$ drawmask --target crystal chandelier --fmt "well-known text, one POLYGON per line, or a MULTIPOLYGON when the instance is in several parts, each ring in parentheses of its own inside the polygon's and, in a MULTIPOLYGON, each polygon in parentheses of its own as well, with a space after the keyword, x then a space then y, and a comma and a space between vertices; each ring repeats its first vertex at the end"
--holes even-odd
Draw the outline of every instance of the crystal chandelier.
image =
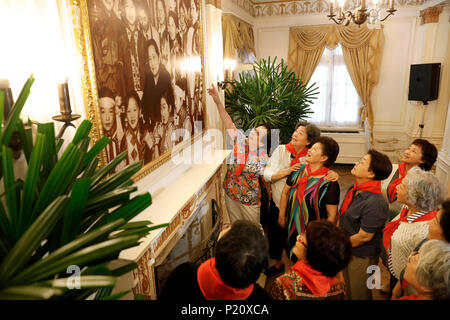
POLYGON ((336 15, 334 12, 333 5, 335 0, 330 0, 330 14, 328 15, 329 19, 333 21, 337 24, 344 24, 344 26, 349 25, 351 21, 355 24, 360 25, 366 22, 366 20, 368 24, 373 24, 385 21, 389 16, 393 15, 395 11, 397 11, 394 7, 394 0, 389 0, 388 10, 386 10, 387 14, 384 18, 381 18, 381 9, 378 5, 378 0, 373 0, 373 6, 370 8, 366 7, 366 0, 358 0, 358 4, 356 8, 352 11, 348 10, 344 12, 343 7, 346 0, 339 0, 339 15, 335 19, 336 15))

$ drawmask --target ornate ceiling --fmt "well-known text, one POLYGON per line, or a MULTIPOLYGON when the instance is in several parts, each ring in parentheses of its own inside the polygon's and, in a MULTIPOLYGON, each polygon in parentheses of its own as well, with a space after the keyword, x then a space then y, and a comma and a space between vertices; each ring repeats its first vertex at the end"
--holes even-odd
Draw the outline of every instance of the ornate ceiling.
MULTIPOLYGON (((247 12, 254 17, 288 16, 296 15, 300 15, 321 13, 325 13, 329 11, 330 0, 252 0, 230 0, 235 4, 247 12)), ((412 6, 420 6, 432 0, 395 0, 395 7, 412 6)), ((347 0, 344 8, 348 9, 352 9, 357 6, 358 0, 347 0)), ((387 7, 388 0, 378 0, 382 7, 387 7)))

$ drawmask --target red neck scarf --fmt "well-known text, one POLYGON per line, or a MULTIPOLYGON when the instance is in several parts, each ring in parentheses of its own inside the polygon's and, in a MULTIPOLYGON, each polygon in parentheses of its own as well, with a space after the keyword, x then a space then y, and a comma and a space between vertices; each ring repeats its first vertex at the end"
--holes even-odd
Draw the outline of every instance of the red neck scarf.
POLYGON ((322 175, 326 175, 330 169, 326 167, 322 167, 318 169, 313 172, 311 172, 310 166, 311 165, 307 164, 304 170, 306 170, 307 174, 297 180, 296 184, 291 187, 291 189, 297 187, 297 197, 300 205, 302 203, 305 190, 308 182, 308 178, 311 176, 322 175))
POLYGON ((420 300, 417 295, 414 294, 410 296, 404 296, 399 298, 398 300, 420 300))
POLYGON ((328 277, 318 271, 314 269, 306 262, 299 261, 293 265, 292 270, 301 276, 304 284, 308 287, 313 294, 319 297, 323 297, 330 291, 331 287, 335 281, 336 277, 328 277))
POLYGON ((309 149, 309 148, 306 147, 299 152, 297 153, 291 141, 289 144, 285 145, 286 150, 291 153, 294 157, 295 158, 291 160, 291 164, 289 165, 293 166, 295 164, 300 162, 299 158, 300 158, 306 155, 309 149))
MULTIPOLYGON (((383 230, 383 244, 386 250, 387 253, 388 251, 389 245, 393 234, 397 229, 399 226, 400 222, 407 222, 407 218, 408 208, 404 207, 401 212, 400 214, 400 218, 396 220, 394 220, 388 223, 383 230)), ((427 221, 428 221, 434 218, 438 212, 438 210, 436 210, 427 213, 418 218, 414 220, 414 222, 427 221)))
MULTIPOLYGON (((248 146, 245 146, 245 154, 241 153, 238 153, 237 149, 237 145, 235 145, 234 150, 234 157, 235 155, 238 159, 239 166, 236 170, 235 174, 233 175, 237 176, 241 175, 247 161, 248 157, 249 154, 255 156, 255 157, 259 155, 258 154, 256 151, 250 151, 249 153, 249 149, 248 146)), ((259 154, 262 156, 266 155, 264 150, 259 154)))
POLYGON ((355 182, 352 189, 348 191, 342 204, 340 211, 340 216, 342 216, 348 208, 352 202, 355 191, 367 191, 373 193, 380 194, 382 193, 381 188, 381 181, 377 180, 374 180, 365 182, 358 184, 355 180, 355 182))
POLYGON ((396 188, 400 183, 401 185, 402 181, 406 175, 406 164, 403 162, 398 165, 399 176, 400 177, 395 180, 389 185, 388 190, 389 202, 391 203, 395 201, 396 199, 396 188))
POLYGON ((248 298, 253 291, 254 285, 252 284, 248 287, 243 289, 231 287, 224 283, 219 274, 216 268, 215 263, 215 258, 213 257, 200 265, 197 272, 197 279, 200 289, 207 300, 244 300, 248 298))

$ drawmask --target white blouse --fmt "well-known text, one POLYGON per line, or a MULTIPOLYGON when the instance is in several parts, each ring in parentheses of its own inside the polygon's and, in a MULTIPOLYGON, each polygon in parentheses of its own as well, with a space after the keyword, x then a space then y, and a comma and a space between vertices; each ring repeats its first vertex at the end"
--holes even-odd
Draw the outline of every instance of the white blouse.
MULTIPOLYGON (((290 168, 291 159, 291 152, 287 151, 285 145, 279 145, 273 152, 266 166, 263 174, 265 181, 269 182, 273 180, 272 179, 273 174, 281 170, 285 170, 290 168)), ((276 206, 279 208, 280 206, 281 193, 286 183, 287 177, 285 177, 275 182, 272 182, 271 186, 272 194, 272 198, 276 206)), ((305 157, 300 157, 300 163, 305 164, 305 157)))

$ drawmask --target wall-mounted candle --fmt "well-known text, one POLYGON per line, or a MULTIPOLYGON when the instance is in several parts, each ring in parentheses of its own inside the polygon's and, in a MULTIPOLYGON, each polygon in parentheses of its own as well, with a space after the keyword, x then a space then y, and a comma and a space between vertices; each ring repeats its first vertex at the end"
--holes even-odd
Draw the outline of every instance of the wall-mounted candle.
POLYGON ((394 9, 394 0, 389 0, 389 9, 394 9))
POLYGON ((14 102, 12 92, 10 87, 9 86, 9 80, 7 79, 0 79, 0 90, 4 92, 4 115, 3 119, 6 120, 7 117, 14 104, 14 102))
POLYGON ((343 18, 343 9, 345 2, 345 0, 339 0, 339 17, 342 18, 343 18))
POLYGON ((330 15, 333 15, 333 0, 331 0, 330 3, 330 15))
POLYGON ((70 115, 72 112, 70 104, 68 85, 67 80, 65 83, 59 84, 58 85, 58 90, 60 106, 60 111, 62 115, 70 115))
POLYGON ((364 10, 366 6, 365 0, 361 0, 361 9, 364 10))

